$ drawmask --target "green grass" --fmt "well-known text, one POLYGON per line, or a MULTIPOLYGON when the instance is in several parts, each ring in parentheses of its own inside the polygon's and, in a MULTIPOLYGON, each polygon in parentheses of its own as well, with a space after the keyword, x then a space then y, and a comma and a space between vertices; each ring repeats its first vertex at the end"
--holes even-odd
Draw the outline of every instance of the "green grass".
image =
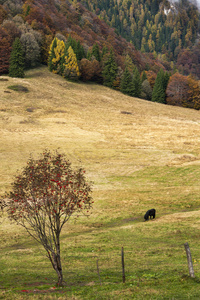
POLYGON ((28 88, 22 85, 11 85, 13 86, 8 86, 8 90, 9 89, 20 92, 26 92, 27 93, 29 91, 28 88))
POLYGON ((27 85, 30 93, 5 93, 8 83, 2 79, 0 87, 0 164, 0 195, 10 188, 13 177, 26 163, 30 153, 35 156, 45 148, 54 149, 58 147, 67 154, 73 165, 83 165, 89 178, 93 183, 94 206, 88 218, 71 219, 63 229, 61 236, 62 262, 65 284, 63 288, 56 287, 57 277, 41 246, 31 239, 21 227, 9 223, 8 219, 4 216, 0 229, 0 299, 10 300, 33 299, 114 299, 118 300, 127 299, 176 299, 200 299, 200 190, 199 186, 200 170, 200 141, 199 130, 200 119, 199 112, 176 107, 171 107, 129 97, 101 86, 68 82, 59 76, 49 73, 46 67, 28 71, 24 79, 9 78, 10 85, 27 85), (192 255, 195 274, 195 279, 189 278, 186 254, 184 247, 185 242, 189 243, 192 255), (156 208, 156 219, 145 223, 143 217, 149 208, 156 208), (122 284, 121 251, 124 247, 126 282, 122 284), (97 259, 100 273, 100 279, 97 270, 97 259), (121 114, 128 111, 132 114, 121 114))
MULTIPOLYGON (((63 288, 56 288, 56 275, 44 255, 42 248, 23 232, 19 233, 19 228, 8 227, 8 233, 12 228, 12 235, 9 235, 9 241, 2 239, 0 254, 1 274, 0 286, 4 288, 3 299, 25 299, 34 295, 35 299, 40 299, 44 294, 61 298, 66 296, 70 299, 101 299, 123 299, 138 299, 145 297, 149 299, 195 299, 199 294, 200 286, 199 229, 188 227, 188 223, 199 221, 189 217, 187 221, 167 223, 153 221, 149 222, 142 222, 138 220, 124 222, 122 221, 97 228, 91 225, 81 231, 81 223, 77 224, 80 231, 75 233, 68 233, 65 227, 62 237, 62 256, 65 284, 63 288), (186 256, 183 243, 187 241, 189 243, 193 259, 196 278, 192 280, 188 275, 186 256), (121 247, 124 247, 125 259, 126 283, 122 284, 121 257, 121 247), (101 285, 98 277, 96 263, 98 258, 101 285)), ((75 226, 73 221, 68 226, 70 231, 75 226)))

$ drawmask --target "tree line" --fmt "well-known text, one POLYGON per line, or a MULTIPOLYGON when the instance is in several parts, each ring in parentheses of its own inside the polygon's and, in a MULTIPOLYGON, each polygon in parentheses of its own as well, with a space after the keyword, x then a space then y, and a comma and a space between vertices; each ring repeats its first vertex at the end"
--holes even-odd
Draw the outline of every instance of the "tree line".
MULTIPOLYGON (((71 80, 93 81, 121 91, 125 94, 147 100, 199 109, 198 82, 196 77, 192 76, 195 64, 198 70, 200 56, 198 45, 194 45, 192 49, 185 49, 179 56, 177 62, 180 68, 176 68, 175 64, 154 58, 154 54, 142 54, 141 52, 134 50, 134 46, 119 37, 119 41, 114 31, 93 16, 93 19, 86 9, 78 2, 72 2, 71 6, 65 4, 57 8, 52 0, 47 9, 51 8, 52 12, 46 15, 41 7, 39 10, 37 2, 33 7, 33 2, 27 0, 24 4, 20 1, 6 0, 0 7, 0 73, 3 74, 9 71, 10 76, 19 77, 23 77, 25 69, 34 67, 41 63, 49 65, 49 70, 71 80), (171 91, 168 90, 168 85, 160 78, 163 71, 167 79, 168 76, 171 91), (173 86, 182 80, 185 84, 180 84, 179 95, 173 86), (66 19, 62 19, 64 15, 67 16, 68 25, 65 24, 66 19), (96 37, 96 32, 102 32, 98 34, 98 43, 96 37), (77 34, 79 30, 84 38, 77 34), (173 76, 179 70, 179 76, 173 76), (75 27, 74 22, 81 25, 75 27), (17 69, 18 65, 18 75, 15 73, 17 69), (65 31, 70 28, 69 32, 65 31), (63 30, 56 30, 56 28, 63 30)), ((44 1, 40 1, 41 6, 44 1)))
MULTIPOLYGON (((165 104, 177 105, 196 109, 200 109, 200 90, 198 82, 191 76, 186 76, 182 75, 177 72, 172 75, 162 69, 156 74, 151 71, 144 71, 140 73, 137 67, 133 63, 130 57, 126 54, 125 63, 125 69, 123 70, 117 65, 113 49, 104 48, 101 52, 97 43, 93 45, 92 50, 86 53, 80 44, 70 36, 65 42, 55 37, 50 46, 48 61, 49 70, 54 73, 62 76, 67 79, 72 80, 92 81, 103 84, 108 87, 119 90, 123 93, 127 95, 165 104)), ((10 60, 9 75, 12 77, 24 77, 25 58, 23 48, 19 38, 16 38, 13 44, 10 60)))

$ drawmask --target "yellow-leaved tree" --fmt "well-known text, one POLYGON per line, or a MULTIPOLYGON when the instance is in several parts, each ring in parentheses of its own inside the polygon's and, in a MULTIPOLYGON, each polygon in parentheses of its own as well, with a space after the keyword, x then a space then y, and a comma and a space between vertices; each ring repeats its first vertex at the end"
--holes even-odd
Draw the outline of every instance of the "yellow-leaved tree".
POLYGON ((56 46, 54 49, 54 57, 52 59, 52 63, 54 67, 53 70, 54 73, 62 74, 64 69, 63 68, 64 59, 65 53, 65 45, 64 41, 60 40, 56 38, 57 45, 56 46))
POLYGON ((49 64, 50 70, 54 73, 62 74, 63 72, 63 67, 65 52, 65 45, 64 41, 59 40, 58 38, 54 38, 50 47, 49 56, 49 64))
POLYGON ((65 55, 64 71, 63 75, 64 77, 69 79, 76 80, 80 77, 80 73, 78 64, 77 60, 76 55, 73 50, 71 46, 68 49, 68 53, 66 57, 65 55))

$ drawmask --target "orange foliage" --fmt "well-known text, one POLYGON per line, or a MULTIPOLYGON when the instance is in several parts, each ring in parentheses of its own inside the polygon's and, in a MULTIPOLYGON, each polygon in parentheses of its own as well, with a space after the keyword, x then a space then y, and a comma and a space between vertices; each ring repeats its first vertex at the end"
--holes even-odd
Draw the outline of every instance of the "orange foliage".
POLYGON ((178 106, 183 106, 183 102, 184 104, 187 99, 188 95, 188 88, 187 77, 182 75, 178 73, 175 73, 175 74, 171 76, 167 87, 166 93, 167 97, 166 100, 167 104, 178 106))
POLYGON ((80 63, 80 68, 81 76, 82 80, 87 81, 92 80, 99 81, 97 80, 101 78, 101 68, 99 62, 95 59, 91 61, 87 60, 88 59, 83 58, 80 63))
POLYGON ((151 88, 153 89, 157 75, 156 73, 150 70, 148 71, 146 71, 147 79, 150 84, 151 88))
POLYGON ((200 91, 199 82, 191 77, 189 76, 184 76, 178 73, 175 73, 170 79, 166 92, 167 96, 166 100, 168 104, 186 107, 189 108, 193 108, 199 110, 200 108, 200 91))
POLYGON ((7 15, 7 13, 3 7, 4 6, 0 5, 0 24, 2 24, 4 19, 6 19, 7 15))
POLYGON ((0 26, 0 74, 7 73, 9 68, 9 61, 11 49, 11 42, 9 36, 5 30, 3 30, 0 26))

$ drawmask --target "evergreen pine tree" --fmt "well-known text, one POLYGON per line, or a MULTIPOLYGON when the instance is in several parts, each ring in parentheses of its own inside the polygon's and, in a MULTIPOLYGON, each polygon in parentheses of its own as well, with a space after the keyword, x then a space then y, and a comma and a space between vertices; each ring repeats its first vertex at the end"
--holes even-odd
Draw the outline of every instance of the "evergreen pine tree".
POLYGON ((88 50, 87 55, 87 59, 90 60, 91 60, 92 55, 90 50, 88 50))
POLYGON ((145 71, 143 71, 142 75, 141 80, 142 84, 147 78, 147 76, 145 71))
POLYGON ((78 61, 81 61, 81 59, 85 58, 86 55, 85 54, 84 48, 83 47, 80 43, 80 41, 78 41, 76 46, 76 50, 74 51, 76 55, 78 61))
POLYGON ((105 61, 102 74, 103 74, 103 80, 104 85, 108 86, 109 87, 113 87, 113 83, 116 77, 117 73, 118 67, 115 61, 114 54, 114 52, 112 48, 111 47, 110 53, 106 61, 105 61))
POLYGON ((138 99, 141 95, 141 88, 142 84, 141 82, 140 75, 139 71, 137 67, 135 67, 135 69, 133 73, 133 80, 132 80, 134 88, 134 92, 133 96, 138 97, 138 99))
POLYGON ((120 91, 125 94, 130 95, 132 96, 134 93, 135 92, 133 83, 131 74, 128 69, 128 67, 126 67, 121 79, 120 87, 120 91))
POLYGON ((24 54, 23 50, 22 45, 19 38, 16 38, 14 42, 13 41, 12 49, 10 57, 9 75, 11 77, 16 77, 23 78, 24 76, 24 62, 25 64, 24 54))
POLYGON ((156 79, 155 84, 153 88, 152 97, 152 101, 154 102, 165 103, 165 97, 166 99, 165 90, 165 85, 164 72, 162 68, 158 73, 156 79))
POLYGON ((68 50, 68 54, 65 58, 65 62, 64 67, 65 67, 64 72, 64 77, 69 79, 76 80, 80 77, 80 73, 76 56, 71 46, 70 46, 68 50))
POLYGON ((108 53, 108 49, 107 46, 103 46, 101 56, 101 60, 104 56, 105 55, 108 53))
POLYGON ((170 78, 170 74, 167 72, 165 72, 164 75, 164 90, 166 91, 168 83, 170 78))
POLYGON ((100 62, 101 61, 101 57, 99 47, 97 43, 95 43, 92 48, 92 53, 91 51, 92 57, 93 55, 96 59, 96 60, 100 62))

